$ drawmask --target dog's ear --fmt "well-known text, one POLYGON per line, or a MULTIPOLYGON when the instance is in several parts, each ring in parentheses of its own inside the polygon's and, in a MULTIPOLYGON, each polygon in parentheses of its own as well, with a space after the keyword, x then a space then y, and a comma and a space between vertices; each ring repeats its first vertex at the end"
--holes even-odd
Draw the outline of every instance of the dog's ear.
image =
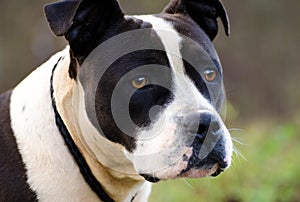
POLYGON ((65 36, 68 41, 73 52, 75 57, 79 57, 84 56, 92 50, 99 40, 102 33, 112 25, 115 21, 122 19, 124 15, 117 1, 115 0, 64 0, 59 2, 46 5, 45 8, 45 14, 51 28, 55 35, 60 36, 65 36))
POLYGON ((45 14, 51 28, 54 34, 58 36, 62 36, 66 34, 70 28, 72 24, 77 10, 82 0, 67 0, 65 1, 59 2, 51 4, 46 5, 45 8, 45 14))
POLYGON ((204 30, 211 40, 215 38, 218 32, 218 25, 217 18, 220 17, 222 21, 225 31, 226 35, 229 36, 230 30, 228 16, 224 7, 222 3, 218 0, 171 0, 170 4, 163 11, 170 14, 179 14, 188 15, 204 30))

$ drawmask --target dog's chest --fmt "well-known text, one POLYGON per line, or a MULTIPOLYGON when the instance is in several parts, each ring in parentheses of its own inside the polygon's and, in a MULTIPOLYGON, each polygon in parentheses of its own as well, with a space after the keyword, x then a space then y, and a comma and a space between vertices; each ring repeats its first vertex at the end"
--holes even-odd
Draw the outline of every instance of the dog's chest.
MULTIPOLYGON (((24 169, 12 170, 11 175, 20 175, 28 182, 26 187, 25 182, 14 185, 13 190, 23 189, 28 189, 28 191, 23 191, 42 201, 60 201, 63 199, 70 201, 83 201, 88 198, 91 201, 100 201, 96 195, 87 184, 80 173, 79 169, 68 149, 65 145, 64 141, 56 126, 50 93, 50 78, 53 67, 58 60, 61 54, 65 54, 65 52, 56 55, 30 75, 13 90, 10 99, 10 104, 3 107, 11 108, 9 111, 11 123, 6 123, 11 125, 13 136, 9 134, 11 138, 10 145, 15 143, 15 147, 15 151, 8 151, 17 153, 19 163, 13 162, 16 166, 24 164, 24 169), (23 187, 16 187, 21 185, 23 187)), ((1 187, 5 187, 6 179, 0 179, 1 187)), ((7 162, 3 162, 9 165, 11 165, 7 162)))

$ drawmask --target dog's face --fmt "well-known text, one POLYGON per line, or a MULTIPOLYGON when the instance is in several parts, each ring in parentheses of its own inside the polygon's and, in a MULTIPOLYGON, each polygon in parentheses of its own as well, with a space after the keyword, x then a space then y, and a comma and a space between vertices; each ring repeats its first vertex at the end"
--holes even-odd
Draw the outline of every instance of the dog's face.
MULTIPOLYGON (((124 16, 116 1, 75 0, 73 1, 64 1, 46 6, 46 14, 51 27, 56 35, 65 35, 70 45, 71 62, 69 71, 69 75, 84 93, 80 97, 84 100, 85 110, 89 120, 99 131, 99 136, 103 136, 114 145, 116 150, 120 150, 120 144, 124 154, 132 163, 137 173, 143 176, 146 180, 153 181, 183 177, 203 177, 218 174, 231 165, 232 144, 230 135, 219 115, 224 103, 224 94, 222 68, 218 57, 212 43, 218 31, 217 18, 221 17, 227 34, 228 30, 227 15, 221 3, 217 0, 206 1, 202 0, 173 0, 161 14, 145 16, 124 16)), ((95 144, 101 145, 106 143, 95 140, 95 144)))

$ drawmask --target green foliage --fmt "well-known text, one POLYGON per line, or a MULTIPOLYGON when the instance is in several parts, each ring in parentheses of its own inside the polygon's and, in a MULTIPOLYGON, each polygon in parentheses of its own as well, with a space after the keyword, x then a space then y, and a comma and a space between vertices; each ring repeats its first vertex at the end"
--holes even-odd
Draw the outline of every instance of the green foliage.
POLYGON ((253 125, 242 131, 234 132, 233 136, 242 136, 244 144, 234 143, 240 148, 240 152, 245 156, 246 160, 236 155, 232 167, 217 178, 195 179, 190 179, 185 181, 181 179, 174 181, 162 182, 153 186, 153 192, 150 201, 157 202, 161 201, 165 202, 170 201, 174 202, 178 201, 203 202, 227 201, 256 202, 270 202, 277 201, 281 202, 300 201, 300 158, 299 160, 300 149, 299 145, 300 139, 300 128, 296 123, 278 124, 272 124, 261 122, 253 125))

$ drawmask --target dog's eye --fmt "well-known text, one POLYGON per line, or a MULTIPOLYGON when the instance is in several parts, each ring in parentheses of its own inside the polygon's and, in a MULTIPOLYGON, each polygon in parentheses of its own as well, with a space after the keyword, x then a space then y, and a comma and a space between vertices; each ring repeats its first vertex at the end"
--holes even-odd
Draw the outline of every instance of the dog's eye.
POLYGON ((205 70, 204 73, 205 79, 209 82, 211 82, 215 80, 217 76, 217 71, 212 69, 207 69, 209 70, 205 70))
POLYGON ((144 87, 149 83, 147 78, 145 77, 138 77, 131 81, 131 84, 134 88, 139 89, 143 88, 144 87))

